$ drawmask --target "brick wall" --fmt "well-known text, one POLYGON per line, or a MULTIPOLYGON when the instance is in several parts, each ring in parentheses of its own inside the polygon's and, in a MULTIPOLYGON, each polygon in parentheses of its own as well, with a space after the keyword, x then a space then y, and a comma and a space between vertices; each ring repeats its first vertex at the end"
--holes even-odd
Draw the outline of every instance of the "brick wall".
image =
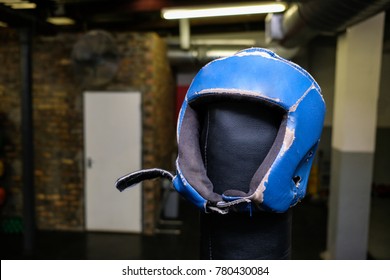
POLYGON ((6 188, 7 192, 7 197, 6 204, 2 211, 4 215, 21 215, 22 211, 21 175, 22 177, 21 168, 21 147, 20 138, 21 134, 20 127, 21 118, 20 101, 20 92, 21 88, 20 83, 20 50, 18 42, 19 41, 18 34, 9 30, 0 28, 0 120, 0 132, 3 144, 1 148, 0 155, 4 160, 5 164, 5 174, 0 180, 2 187, 6 188))
POLYGON ((56 37, 49 38, 39 37, 34 40, 33 51, 33 95, 35 146, 35 176, 37 224, 40 229, 72 229, 79 230, 83 228, 84 217, 83 190, 83 145, 82 90, 74 83, 70 53, 76 37, 72 35, 61 35, 56 37))
MULTIPOLYGON (((89 89, 78 84, 74 78, 71 57, 72 48, 82 34, 61 34, 54 37, 35 37, 33 45, 33 94, 35 141, 35 174, 37 225, 39 229, 82 230, 84 226, 84 198, 83 131, 82 92, 89 89)), ((127 90, 132 89, 140 91, 143 95, 143 168, 153 167, 172 168, 172 154, 174 142, 174 88, 172 75, 166 56, 166 45, 155 33, 113 33, 113 37, 120 54, 118 71, 112 81, 103 87, 93 90, 127 90)), ((9 31, 1 31, 0 40, 0 63, 8 66, 0 68, 0 129, 4 129, 6 144, 5 160, 7 165, 6 187, 11 194, 5 212, 9 215, 21 215, 21 182, 20 103, 20 66, 18 35, 9 31)), ((143 192, 144 230, 145 234, 153 234, 157 213, 159 197, 159 181, 144 182, 143 192)))

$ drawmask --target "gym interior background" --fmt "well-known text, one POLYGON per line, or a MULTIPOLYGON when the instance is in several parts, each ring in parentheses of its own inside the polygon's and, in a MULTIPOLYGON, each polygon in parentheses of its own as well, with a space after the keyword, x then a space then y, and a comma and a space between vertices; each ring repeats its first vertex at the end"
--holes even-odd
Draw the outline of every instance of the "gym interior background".
MULTIPOLYGON (((181 199, 161 181, 148 181, 128 196, 115 195, 114 179, 137 168, 161 167, 173 171, 176 154, 175 126, 179 108, 194 75, 208 61, 242 49, 256 46, 274 49, 280 55, 297 63, 309 71, 320 85, 327 105, 327 113, 321 142, 311 174, 306 199, 293 208, 292 259, 390 259, 390 87, 390 15, 390 1, 333 1, 317 0, 285 1, 287 11, 275 15, 258 14, 184 20, 166 20, 161 17, 161 9, 189 5, 208 5, 209 1, 155 0, 114 1, 102 0, 50 0, 18 1, 28 5, 20 9, 10 1, 0 0, 0 167, 1 259, 199 259, 199 231, 198 210, 181 199), (88 96, 115 96, 119 93, 127 93, 134 97, 123 109, 105 98, 90 118, 101 134, 88 129, 88 96), (88 183, 99 181, 100 176, 87 173, 99 166, 99 162, 105 162, 118 172, 104 188, 110 191, 101 198, 88 183), (135 154, 113 147, 120 137, 136 137, 135 154), (119 129, 106 121, 119 111, 132 111, 132 115, 118 115, 119 129), (123 153, 130 162, 124 171, 114 159, 123 153), (95 151, 107 150, 103 158, 89 154, 88 147, 96 147, 95 151), (129 127, 129 116, 137 121, 129 127), (56 22, 60 17, 66 22, 56 22)), ((237 4, 236 1, 224 0, 213 4, 237 4)))

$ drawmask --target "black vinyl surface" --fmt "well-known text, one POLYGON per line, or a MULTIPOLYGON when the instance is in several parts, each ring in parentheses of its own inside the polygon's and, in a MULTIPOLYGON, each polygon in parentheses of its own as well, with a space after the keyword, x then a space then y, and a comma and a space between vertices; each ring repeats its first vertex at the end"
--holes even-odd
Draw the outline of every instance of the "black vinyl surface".
MULTIPOLYGON (((201 137, 200 141, 201 149, 208 176, 214 187, 214 192, 222 194, 229 190, 233 190, 248 193, 251 180, 257 170, 264 160, 275 140, 283 117, 279 110, 259 103, 240 100, 219 100, 205 104, 202 112, 203 116, 201 137)), ((274 213, 258 212, 260 213, 230 213, 226 215, 212 213, 201 215, 201 258, 206 259, 289 259, 291 254, 291 212, 278 214, 274 213)))

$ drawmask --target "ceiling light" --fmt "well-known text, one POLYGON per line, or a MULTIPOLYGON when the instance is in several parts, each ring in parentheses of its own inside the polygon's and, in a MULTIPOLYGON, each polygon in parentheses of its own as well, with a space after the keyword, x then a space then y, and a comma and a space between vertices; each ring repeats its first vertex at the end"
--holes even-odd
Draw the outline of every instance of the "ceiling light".
POLYGON ((28 1, 22 0, 0 0, 0 3, 8 4, 13 3, 17 3, 26 2, 28 1))
POLYGON ((8 2, 4 4, 14 9, 34 9, 36 8, 36 4, 35 3, 23 2, 8 2))
POLYGON ((198 6, 186 7, 168 8, 162 9, 161 13, 163 18, 168 19, 198 18, 205 17, 229 16, 236 15, 244 15, 266 13, 270 13, 283 12, 286 8, 286 4, 279 2, 262 2, 257 4, 253 3, 242 3, 226 5, 218 5, 198 6))
POLYGON ((75 24, 75 21, 73 19, 66 17, 50 17, 47 19, 47 23, 48 22, 55 25, 71 25, 75 24))
POLYGON ((4 22, 0 21, 0 27, 5 27, 3 28, 8 27, 8 24, 4 22))

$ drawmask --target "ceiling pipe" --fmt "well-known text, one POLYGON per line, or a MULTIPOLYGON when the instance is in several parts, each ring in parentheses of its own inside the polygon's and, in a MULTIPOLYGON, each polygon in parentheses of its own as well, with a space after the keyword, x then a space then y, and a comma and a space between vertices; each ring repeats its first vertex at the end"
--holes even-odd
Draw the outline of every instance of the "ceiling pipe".
MULTIPOLYGON (((207 63, 213 60, 226 56, 232 55, 240 50, 252 47, 253 46, 247 46, 223 48, 216 46, 211 47, 201 46, 187 50, 176 48, 170 47, 168 51, 168 57, 169 61, 172 66, 188 65, 202 65, 207 63)), ((287 59, 291 59, 296 55, 300 48, 295 48, 289 49, 278 46, 266 47, 279 55, 287 59)))
POLYGON ((282 15, 278 14, 272 15, 270 19, 266 21, 266 27, 268 41, 275 42, 286 48, 292 48, 297 47, 306 43, 318 35, 323 34, 336 34, 343 31, 348 27, 360 22, 380 12, 390 8, 390 0, 373 0, 369 1, 363 0, 313 0, 291 5, 289 9, 282 15))
POLYGON ((183 49, 182 47, 181 36, 177 37, 167 37, 165 40, 168 46, 168 57, 171 65, 184 65, 188 64, 193 65, 197 64, 202 65, 210 61, 224 56, 231 55, 240 50, 252 47, 261 47, 270 49, 287 59, 293 58, 299 49, 300 48, 288 49, 278 46, 268 46, 265 40, 265 33, 260 31, 256 31, 252 32, 216 34, 198 35, 191 36, 188 49, 183 49))
POLYGON ((180 19, 179 22, 180 40, 180 47, 183 49, 187 50, 190 48, 191 38, 190 24, 189 19, 185 18, 186 19, 180 19))

